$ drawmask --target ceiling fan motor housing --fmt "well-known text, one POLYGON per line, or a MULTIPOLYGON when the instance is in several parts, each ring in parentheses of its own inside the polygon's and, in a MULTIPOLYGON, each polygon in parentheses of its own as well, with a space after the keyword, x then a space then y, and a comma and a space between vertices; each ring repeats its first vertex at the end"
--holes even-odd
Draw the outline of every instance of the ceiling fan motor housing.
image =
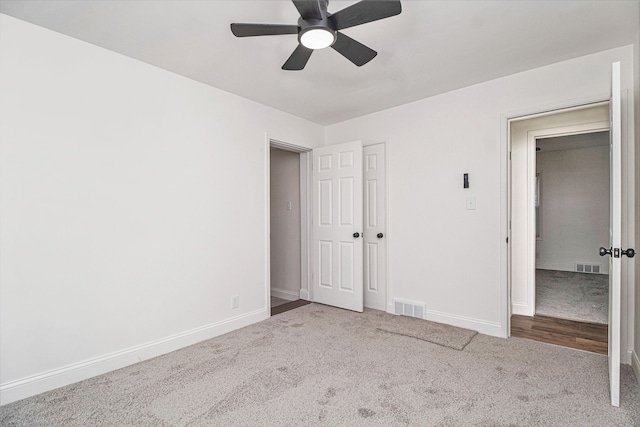
POLYGON ((304 45, 306 44, 302 42, 303 35, 308 32, 314 30, 321 30, 332 36, 332 41, 327 47, 333 45, 337 39, 337 31, 332 26, 328 18, 331 14, 327 12, 328 1, 320 1, 319 4, 320 7, 321 19, 309 18, 305 19, 301 16, 298 20, 298 25, 300 29, 298 33, 298 42, 304 45))

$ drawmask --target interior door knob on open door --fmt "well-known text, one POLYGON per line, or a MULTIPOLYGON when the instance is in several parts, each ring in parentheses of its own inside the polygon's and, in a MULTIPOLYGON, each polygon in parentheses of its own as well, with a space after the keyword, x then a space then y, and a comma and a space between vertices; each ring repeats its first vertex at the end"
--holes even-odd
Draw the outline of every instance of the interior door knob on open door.
POLYGON ((358 238, 360 237, 360 233, 356 232, 354 234, 353 232, 353 236, 354 238, 358 238))
POLYGON ((377 239, 378 238, 380 239, 384 237, 383 233, 378 233, 377 235, 377 239))
MULTIPOLYGON (((635 255, 635 250, 631 248, 630 248, 626 250, 617 248, 613 248, 613 256, 618 259, 621 255, 625 255, 630 258, 633 258, 635 255)), ((607 249, 603 247, 602 246, 599 250, 599 255, 602 256, 608 255, 612 255, 612 248, 607 249)))
POLYGON ((603 247, 600 247, 599 251, 599 255, 602 256, 610 255, 612 254, 612 250, 611 248, 607 249, 603 247))
POLYGON ((622 249, 624 250, 621 251, 622 255, 626 255, 627 257, 632 258, 635 256, 635 250, 631 248, 630 248, 626 250, 622 249))

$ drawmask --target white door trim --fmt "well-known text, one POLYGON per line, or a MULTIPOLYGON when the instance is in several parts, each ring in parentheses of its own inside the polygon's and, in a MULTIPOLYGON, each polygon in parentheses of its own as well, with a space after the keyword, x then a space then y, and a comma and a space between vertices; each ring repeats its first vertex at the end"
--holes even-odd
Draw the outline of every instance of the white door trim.
POLYGON ((511 300, 510 287, 510 266, 511 260, 509 248, 510 240, 510 200, 511 184, 510 180, 511 170, 510 160, 511 144, 510 126, 511 121, 528 119, 539 116, 558 113, 562 110, 590 108, 605 103, 609 103, 609 93, 603 93, 596 96, 562 101, 508 112, 501 114, 501 141, 500 148, 501 168, 501 195, 500 220, 502 232, 500 238, 502 242, 500 253, 501 264, 500 275, 500 297, 503 302, 500 306, 501 330, 500 337, 510 337, 511 300))
POLYGON ((300 299, 311 300, 310 259, 309 247, 311 239, 310 214, 310 188, 310 170, 309 163, 311 148, 271 139, 266 132, 264 136, 265 170, 265 308, 270 308, 271 286, 270 276, 271 259, 270 236, 271 231, 270 202, 270 176, 271 172, 270 149, 271 147, 293 152, 300 153, 300 182, 301 224, 301 284, 300 299))
POLYGON ((609 122, 595 122, 584 124, 535 130, 527 132, 527 167, 529 171, 534 171, 527 174, 527 210, 528 214, 527 223, 527 279, 528 301, 530 301, 530 313, 526 313, 532 317, 535 313, 535 262, 536 242, 535 209, 535 172, 537 168, 536 139, 544 137, 556 137, 583 134, 609 130, 609 122))

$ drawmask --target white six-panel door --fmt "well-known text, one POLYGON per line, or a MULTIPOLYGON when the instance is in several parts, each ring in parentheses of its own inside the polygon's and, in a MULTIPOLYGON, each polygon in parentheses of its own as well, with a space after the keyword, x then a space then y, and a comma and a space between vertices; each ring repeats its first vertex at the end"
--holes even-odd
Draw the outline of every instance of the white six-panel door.
POLYGON ((610 245, 613 253, 610 257, 609 272, 608 356, 611 402, 612 406, 619 406, 620 380, 620 322, 621 292, 620 287, 621 259, 620 248, 622 248, 621 241, 621 200, 622 196, 621 185, 621 109, 620 62, 615 62, 612 67, 612 73, 610 111, 611 120, 610 129, 610 245))
POLYGON ((385 144, 377 144, 363 147, 364 190, 364 306, 370 308, 386 311, 386 268, 387 244, 386 227, 385 144))
POLYGON ((362 143, 359 141, 313 149, 313 175, 312 186, 313 190, 312 239, 312 281, 313 301, 359 312, 363 312, 363 198, 362 143))

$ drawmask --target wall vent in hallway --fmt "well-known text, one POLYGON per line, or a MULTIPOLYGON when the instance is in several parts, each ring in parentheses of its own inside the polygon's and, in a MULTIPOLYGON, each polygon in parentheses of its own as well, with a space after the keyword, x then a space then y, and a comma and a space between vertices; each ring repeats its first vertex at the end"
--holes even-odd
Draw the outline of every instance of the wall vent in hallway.
POLYGON ((394 314, 401 315, 423 319, 425 318, 426 309, 426 305, 423 303, 419 303, 407 301, 396 299, 394 299, 394 314))
POLYGON ((576 272, 584 273, 601 274, 602 272, 602 265, 600 264, 586 263, 577 263, 576 266, 576 272))

